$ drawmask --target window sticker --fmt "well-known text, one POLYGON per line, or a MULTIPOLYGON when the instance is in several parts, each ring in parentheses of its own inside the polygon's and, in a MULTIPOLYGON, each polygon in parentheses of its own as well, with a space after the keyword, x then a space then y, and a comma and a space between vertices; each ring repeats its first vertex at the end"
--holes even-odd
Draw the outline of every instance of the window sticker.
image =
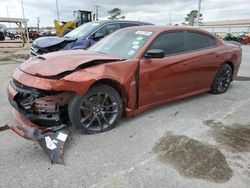
POLYGON ((135 41, 131 44, 135 45, 139 45, 140 43, 140 41, 135 41))
POLYGON ((135 51, 136 50, 130 50, 128 53, 129 57, 130 56, 134 55, 135 51))
POLYGON ((135 39, 141 41, 143 38, 144 37, 138 37, 135 39))
POLYGON ((143 35, 150 36, 152 33, 153 32, 145 31, 136 31, 135 34, 143 35))
POLYGON ((133 45, 132 48, 133 49, 137 50, 139 47, 139 45, 133 45))

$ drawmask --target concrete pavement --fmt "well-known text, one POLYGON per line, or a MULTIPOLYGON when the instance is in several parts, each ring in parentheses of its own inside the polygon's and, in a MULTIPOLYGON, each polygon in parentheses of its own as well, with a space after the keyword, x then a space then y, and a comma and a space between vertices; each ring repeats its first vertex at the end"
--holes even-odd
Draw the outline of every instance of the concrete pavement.
MULTIPOLYGON (((175 102, 165 104, 141 114, 133 118, 125 119, 113 130, 98 135, 82 135, 77 132, 73 132, 66 146, 65 155, 65 165, 52 165, 47 156, 37 143, 27 141, 10 131, 0 132, 0 187, 122 187, 161 187, 196 188, 205 187, 222 188, 249 187, 250 181, 250 118, 249 114, 250 104, 250 81, 235 81, 227 93, 220 95, 203 94, 175 102)), ((6 96, 6 88, 10 78, 10 74, 18 64, 0 63, 0 78, 1 82, 0 93, 0 124, 9 123, 15 124, 6 96)), ((250 76, 250 46, 244 46, 243 51, 243 60, 239 76, 250 76)))

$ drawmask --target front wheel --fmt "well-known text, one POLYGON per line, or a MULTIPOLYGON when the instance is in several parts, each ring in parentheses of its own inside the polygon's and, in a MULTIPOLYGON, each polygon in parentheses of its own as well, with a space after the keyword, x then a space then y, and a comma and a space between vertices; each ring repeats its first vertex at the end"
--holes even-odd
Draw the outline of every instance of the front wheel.
POLYGON ((116 124, 121 117, 123 112, 123 103, 120 96, 115 89, 107 85, 100 84, 93 87, 83 96, 76 96, 70 103, 68 107, 68 111, 70 120, 73 126, 84 131, 84 133, 89 134, 93 134, 102 132, 107 131, 115 127, 116 124))
POLYGON ((225 93, 228 89, 230 85, 232 78, 232 69, 230 65, 226 64, 225 64, 221 66, 216 75, 214 79, 211 87, 211 91, 210 92, 214 94, 220 94, 225 93))

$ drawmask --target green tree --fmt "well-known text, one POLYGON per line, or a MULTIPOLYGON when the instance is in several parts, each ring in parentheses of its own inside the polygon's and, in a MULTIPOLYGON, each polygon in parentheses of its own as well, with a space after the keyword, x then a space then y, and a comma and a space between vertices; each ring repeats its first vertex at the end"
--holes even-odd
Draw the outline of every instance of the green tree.
POLYGON ((108 10, 108 14, 111 15, 107 18, 109 19, 114 20, 122 19, 125 19, 125 16, 121 16, 121 9, 119 8, 115 8, 111 9, 109 12, 108 10))
MULTIPOLYGON (((188 13, 186 18, 185 16, 185 21, 187 25, 191 26, 195 26, 194 25, 197 19, 198 13, 198 11, 196 10, 192 10, 189 14, 188 13)), ((199 25, 203 25, 202 24, 203 17, 202 16, 204 15, 200 14, 199 25)))

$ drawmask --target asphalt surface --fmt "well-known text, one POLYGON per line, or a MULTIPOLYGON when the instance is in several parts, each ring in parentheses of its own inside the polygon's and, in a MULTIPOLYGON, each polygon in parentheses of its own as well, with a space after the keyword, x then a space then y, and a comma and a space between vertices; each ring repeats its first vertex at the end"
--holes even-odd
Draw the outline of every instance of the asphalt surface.
MULTIPOLYGON (((73 132, 66 146, 65 155, 65 165, 52 165, 49 159, 37 143, 25 140, 10 131, 0 132, 0 187, 109 187, 149 187, 204 188, 208 187, 219 188, 248 188, 250 183, 250 118, 249 114, 250 104, 250 81, 234 81, 228 92, 222 95, 213 95, 206 93, 175 102, 165 104, 129 119, 123 119, 115 129, 105 133, 94 135, 82 135, 77 132, 73 132)), ((18 64, 12 61, 0 63, 0 126, 6 123, 15 124, 6 95, 6 89, 11 73, 18 64)), ((244 46, 243 51, 243 62, 238 76, 250 76, 250 46, 244 46)))

